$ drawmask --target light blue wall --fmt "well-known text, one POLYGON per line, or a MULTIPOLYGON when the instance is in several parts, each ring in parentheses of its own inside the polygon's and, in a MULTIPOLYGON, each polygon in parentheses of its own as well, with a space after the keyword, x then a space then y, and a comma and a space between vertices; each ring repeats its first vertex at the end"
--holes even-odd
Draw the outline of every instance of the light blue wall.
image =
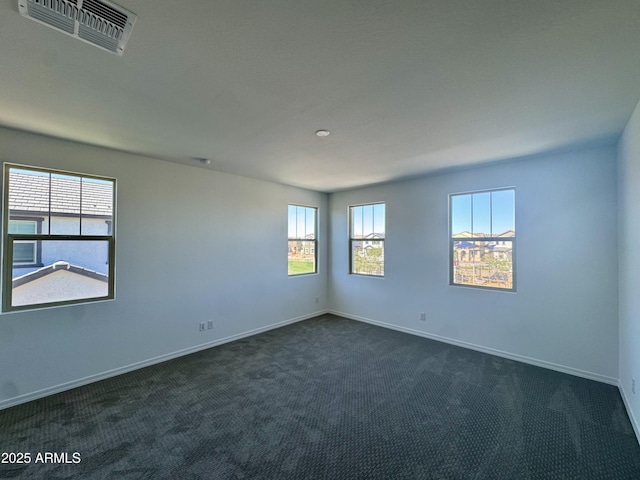
MULTIPOLYGON (((2 315, 0 322, 0 408, 145 364, 332 309, 337 313, 614 383, 618 380, 618 345, 620 341, 620 380, 628 391, 631 374, 637 375, 638 316, 637 283, 620 268, 621 329, 618 333, 618 277, 616 151, 614 147, 528 158, 328 195, 254 180, 0 129, 1 160, 118 178, 116 301, 2 315), (507 186, 516 187, 518 293, 511 293, 448 286, 448 194, 507 186), (348 275, 348 205, 386 201, 387 227, 385 279, 348 275), (319 274, 289 278, 286 272, 287 204, 319 206, 319 274), (200 334, 198 323, 213 319, 216 328, 200 334), (426 322, 419 321, 419 312, 426 312, 426 322)), ((620 259, 637 266, 639 254, 623 239, 638 238, 639 116, 637 110, 620 145, 622 221, 620 259)))
POLYGON ((640 239, 640 103, 632 116, 619 143, 618 151, 619 173, 618 177, 620 226, 619 239, 619 287, 620 333, 619 384, 638 437, 640 437, 640 250, 638 246, 640 239), (632 378, 636 381, 635 395, 632 390, 632 378))
POLYGON ((390 184, 331 194, 331 309, 335 312, 491 352, 616 384, 618 369, 616 198, 616 154, 614 146, 490 165, 390 184), (517 273, 517 294, 449 286, 448 245, 448 194, 512 186, 516 187, 517 273), (386 230, 385 277, 381 279, 348 274, 348 206, 353 204, 386 201, 386 230), (426 321, 420 321, 420 312, 426 312, 426 321))
POLYGON ((327 195, 187 166, 59 141, 0 128, 0 160, 116 178, 118 182, 116 297, 114 301, 0 315, 0 408, 162 359, 316 314, 327 309, 327 195), (319 207, 319 274, 289 278, 287 274, 287 206, 290 202, 319 207), (198 323, 213 320, 214 328, 201 333, 198 323))

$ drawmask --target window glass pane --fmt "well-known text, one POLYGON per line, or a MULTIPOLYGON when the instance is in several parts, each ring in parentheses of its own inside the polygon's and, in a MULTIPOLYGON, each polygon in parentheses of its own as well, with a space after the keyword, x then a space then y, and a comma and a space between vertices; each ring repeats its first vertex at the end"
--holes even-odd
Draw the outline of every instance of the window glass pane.
POLYGON ((313 207, 306 207, 291 205, 289 205, 288 212, 288 238, 305 239, 316 239, 316 215, 317 209, 313 207))
POLYGON ((451 206, 452 236, 455 237, 471 236, 471 195, 456 195, 451 197, 451 206))
POLYGON ((14 244, 13 256, 13 260, 14 264, 32 264, 36 262, 36 241, 15 241, 14 244))
POLYGON ((492 199, 492 236, 498 236, 511 237, 515 236, 515 190, 503 190, 491 193, 492 199))
POLYGON ((288 205, 288 238, 296 238, 297 236, 296 231, 297 233, 297 224, 296 217, 297 207, 294 205, 288 205))
POLYGON ((305 233, 306 231, 305 239, 315 239, 316 237, 315 233, 316 217, 316 208, 305 208, 305 233))
POLYGON ((372 234, 373 232, 374 210, 373 205, 366 205, 361 207, 362 208, 363 224, 363 236, 365 237, 372 234))
MULTIPOLYGON (((48 218, 49 206, 49 173, 39 172, 15 168, 9 168, 9 211, 11 217, 18 216, 22 214, 37 213, 48 218)), ((43 228, 44 233, 48 233, 48 223, 45 221, 43 228)))
POLYGON ((352 211, 352 229, 351 234, 352 238, 363 238, 363 217, 362 215, 363 211, 362 207, 351 207, 352 211))
POLYGON ((355 274, 384 276, 384 241, 368 241, 352 241, 352 262, 351 271, 355 274))
POLYGON ((470 241, 453 241, 453 283, 456 284, 513 289, 513 265, 512 261, 513 249, 513 241, 507 240, 498 242, 470 241))
POLYGON ((373 232, 377 238, 385 238, 385 204, 377 204, 373 206, 373 213, 374 217, 373 226, 373 232))
POLYGON ((51 219, 50 234, 80 235, 80 177, 57 174, 51 174, 51 209, 50 207, 51 219))
POLYGON ((107 235, 112 234, 111 228, 104 222, 112 222, 113 218, 114 198, 114 182, 112 181, 87 178, 83 177, 81 181, 81 201, 82 213, 81 235, 107 235), (95 221, 98 217, 100 221, 95 221))
POLYGON ((472 222, 473 236, 479 237, 490 236, 491 232, 491 196, 490 192, 472 194, 472 216, 473 214, 472 222))
POLYGON ((16 234, 37 234, 37 221, 9 220, 9 233, 16 234))
POLYGON ((288 275, 294 275, 312 273, 316 273, 315 245, 315 241, 288 241, 288 275))
MULTIPOLYGON (((44 267, 33 270, 25 274, 19 269, 15 269, 12 278, 12 296, 11 303, 13 307, 83 299, 106 297, 109 295, 108 252, 108 241, 51 240, 42 240, 42 247, 44 267), (47 257, 57 259, 53 261, 45 261, 45 251, 47 257)), ((17 241, 14 246, 15 253, 17 241)))
POLYGON ((296 209, 296 238, 305 238, 306 234, 305 213, 305 208, 298 206, 296 209))

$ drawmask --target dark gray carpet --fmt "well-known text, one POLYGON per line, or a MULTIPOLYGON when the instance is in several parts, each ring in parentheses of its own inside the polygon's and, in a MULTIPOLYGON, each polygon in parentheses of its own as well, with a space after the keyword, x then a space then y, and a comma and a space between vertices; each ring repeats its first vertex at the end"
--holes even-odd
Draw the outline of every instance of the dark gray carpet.
POLYGON ((0 465, 0 478, 56 479, 111 478, 140 479, 554 479, 640 479, 640 450, 618 392, 614 387, 413 336, 327 315, 116 377, 0 412, 0 451, 32 453, 31 465, 0 465), (80 453, 79 464, 34 464, 36 453, 55 452, 80 453))

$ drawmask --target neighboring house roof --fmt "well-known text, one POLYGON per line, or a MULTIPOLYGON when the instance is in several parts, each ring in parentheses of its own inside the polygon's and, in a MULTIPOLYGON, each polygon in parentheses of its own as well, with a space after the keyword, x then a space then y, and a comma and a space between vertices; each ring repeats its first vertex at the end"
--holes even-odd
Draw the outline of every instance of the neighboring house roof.
POLYGON ((64 270, 107 283, 108 281, 108 276, 104 274, 78 266, 69 263, 64 261, 59 261, 47 266, 13 279, 12 284, 13 288, 15 288, 53 273, 57 271, 64 270))
POLYGON ((369 240, 384 239, 385 237, 384 233, 371 233, 364 236, 360 235, 354 236, 353 239, 364 240, 369 240))
POLYGON ((112 216, 113 204, 113 187, 109 184, 83 180, 82 185, 78 179, 29 174, 18 172, 10 172, 10 186, 9 207, 10 211, 49 213, 71 214, 93 216, 112 216))

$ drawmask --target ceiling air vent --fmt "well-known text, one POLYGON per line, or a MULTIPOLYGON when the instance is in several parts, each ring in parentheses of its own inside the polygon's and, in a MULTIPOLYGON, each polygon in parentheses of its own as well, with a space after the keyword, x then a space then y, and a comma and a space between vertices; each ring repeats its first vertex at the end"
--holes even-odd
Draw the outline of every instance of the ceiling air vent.
POLYGON ((18 0, 20 14, 39 22, 118 55, 122 55, 137 17, 132 13, 108 0, 18 0))

